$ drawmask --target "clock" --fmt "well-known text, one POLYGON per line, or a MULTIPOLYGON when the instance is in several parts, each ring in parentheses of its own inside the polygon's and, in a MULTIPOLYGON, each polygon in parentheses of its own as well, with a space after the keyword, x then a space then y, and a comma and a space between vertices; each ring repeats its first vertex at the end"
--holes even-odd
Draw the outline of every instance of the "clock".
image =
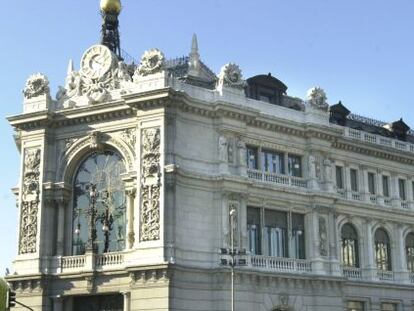
POLYGON ((114 55, 109 48, 103 45, 94 45, 87 50, 82 57, 81 62, 81 69, 83 74, 88 77, 92 79, 96 79, 101 77, 105 75, 111 68, 115 58, 114 55))

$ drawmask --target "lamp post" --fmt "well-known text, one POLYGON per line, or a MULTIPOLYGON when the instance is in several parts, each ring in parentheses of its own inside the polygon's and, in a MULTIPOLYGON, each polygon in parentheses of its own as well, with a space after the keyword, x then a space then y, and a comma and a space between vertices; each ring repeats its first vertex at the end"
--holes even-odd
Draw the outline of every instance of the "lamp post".
POLYGON ((96 189, 96 185, 94 184, 90 184, 89 187, 89 196, 90 200, 89 204, 89 208, 87 211, 87 213, 89 217, 89 232, 88 239, 86 247, 86 251, 94 253, 96 251, 95 242, 97 236, 96 229, 96 216, 97 210, 96 206, 98 194, 98 192, 96 189))
POLYGON ((231 261, 230 265, 231 267, 231 311, 235 311, 235 304, 234 277, 235 258, 234 239, 235 219, 237 217, 237 213, 236 209, 232 209, 230 212, 230 221, 231 235, 230 233, 231 239, 231 251, 230 249, 231 261))
POLYGON ((107 191, 103 191, 102 194, 102 202, 105 207, 105 211, 104 212, 101 216, 101 221, 103 225, 102 230, 104 233, 105 240, 104 243, 104 253, 107 253, 109 250, 109 244, 110 232, 113 228, 113 224, 114 220, 112 215, 109 210, 109 206, 108 202, 109 194, 107 191))

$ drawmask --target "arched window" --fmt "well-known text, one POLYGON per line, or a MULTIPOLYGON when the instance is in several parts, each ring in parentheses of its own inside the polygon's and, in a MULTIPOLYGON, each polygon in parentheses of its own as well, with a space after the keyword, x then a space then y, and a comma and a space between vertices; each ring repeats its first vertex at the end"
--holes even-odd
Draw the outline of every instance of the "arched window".
POLYGON ((389 237, 386 231, 382 229, 377 229, 375 233, 375 254, 377 269, 379 270, 386 271, 390 271, 392 270, 391 261, 391 250, 389 237))
POLYGON ((110 252, 123 250, 125 247, 126 225, 126 200, 122 175, 125 171, 125 165, 120 155, 116 152, 107 150, 103 152, 96 152, 92 154, 83 161, 75 175, 73 187, 74 191, 73 196, 73 227, 72 254, 77 255, 84 254, 86 249, 93 249, 98 253, 110 252), (95 216, 93 220, 91 216, 92 211, 95 216), (91 245, 91 237, 93 237, 93 242, 91 245))
POLYGON ((411 273, 414 273, 414 233, 409 233, 406 238, 405 245, 406 250, 407 268, 411 273))
POLYGON ((342 228, 341 233, 341 241, 342 239, 341 248, 341 257, 343 266, 350 267, 359 267, 359 263, 358 240, 358 236, 356 231, 353 225, 349 224, 345 224, 342 228))

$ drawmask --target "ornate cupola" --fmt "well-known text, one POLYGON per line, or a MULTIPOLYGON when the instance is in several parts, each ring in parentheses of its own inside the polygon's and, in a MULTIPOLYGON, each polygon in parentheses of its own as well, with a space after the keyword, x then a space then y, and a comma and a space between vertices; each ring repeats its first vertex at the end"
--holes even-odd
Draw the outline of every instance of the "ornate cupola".
POLYGON ((102 19, 103 17, 102 27, 102 31, 101 44, 106 46, 122 60, 120 44, 119 23, 118 17, 122 9, 122 6, 120 0, 101 0, 100 4, 102 19))

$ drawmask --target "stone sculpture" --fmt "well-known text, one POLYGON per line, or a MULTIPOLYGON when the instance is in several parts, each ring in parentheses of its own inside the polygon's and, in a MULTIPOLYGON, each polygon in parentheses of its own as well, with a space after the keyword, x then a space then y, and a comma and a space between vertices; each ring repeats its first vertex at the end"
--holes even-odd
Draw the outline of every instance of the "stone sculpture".
POLYGON ((327 97, 325 92, 322 88, 318 87, 314 87, 307 91, 307 99, 310 105, 315 108, 320 110, 327 111, 329 107, 328 103, 327 102, 327 97))
POLYGON ((241 70, 238 65, 237 65, 233 63, 228 63, 221 68, 221 71, 219 75, 219 80, 218 82, 219 86, 223 86, 233 88, 239 89, 243 89, 244 88, 246 84, 245 80, 243 80, 243 78, 241 70))
POLYGON ((46 76, 40 73, 38 73, 30 76, 27 81, 24 89, 23 92, 25 99, 29 99, 43 95, 50 95, 49 81, 48 80, 46 76))
POLYGON ((141 59, 141 63, 137 69, 134 75, 134 80, 135 80, 137 76, 146 76, 161 71, 163 68, 165 60, 165 56, 164 55, 160 50, 156 49, 153 49, 145 51, 141 59))

